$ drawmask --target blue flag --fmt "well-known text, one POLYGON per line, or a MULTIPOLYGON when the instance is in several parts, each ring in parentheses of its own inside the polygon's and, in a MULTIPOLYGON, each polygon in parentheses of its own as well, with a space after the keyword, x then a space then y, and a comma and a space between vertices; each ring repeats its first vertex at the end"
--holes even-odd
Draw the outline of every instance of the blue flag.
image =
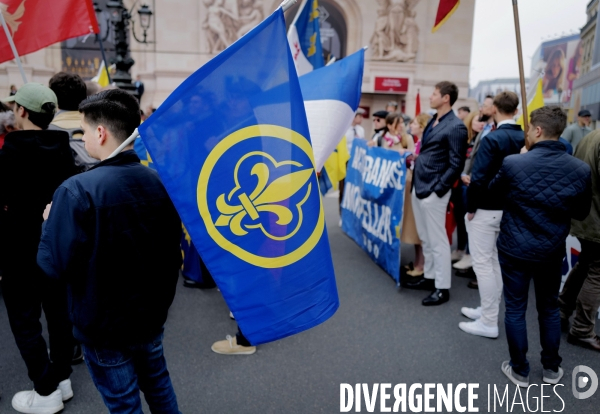
POLYGON ((297 70, 299 76, 306 74, 325 65, 321 43, 318 4, 318 0, 303 0, 298 12, 288 31, 288 41, 297 70))
POLYGON ((331 317, 339 306, 333 266, 317 180, 311 144, 300 86, 286 38, 283 12, 279 9, 257 27, 190 76, 138 130, 193 242, 218 285, 245 336, 255 345, 283 338, 313 327, 331 317))

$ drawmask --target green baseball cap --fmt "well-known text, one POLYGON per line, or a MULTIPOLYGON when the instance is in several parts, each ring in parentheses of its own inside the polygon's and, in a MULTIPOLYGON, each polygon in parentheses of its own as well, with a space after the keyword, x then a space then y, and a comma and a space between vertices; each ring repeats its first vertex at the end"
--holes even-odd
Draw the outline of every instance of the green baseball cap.
POLYGON ((51 113, 44 110, 43 105, 47 103, 54 103, 55 108, 58 106, 56 94, 49 88, 41 84, 33 83, 27 83, 20 88, 15 95, 9 97, 1 101, 4 102, 14 102, 33 112, 42 113, 51 113))

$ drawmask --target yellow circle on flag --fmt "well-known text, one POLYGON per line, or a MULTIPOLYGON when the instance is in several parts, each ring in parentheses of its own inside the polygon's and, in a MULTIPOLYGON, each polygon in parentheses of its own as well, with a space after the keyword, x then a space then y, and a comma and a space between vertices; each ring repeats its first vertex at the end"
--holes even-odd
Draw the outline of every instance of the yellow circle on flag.
MULTIPOLYGON (((315 227, 309 237, 296 250, 277 257, 266 257, 257 255, 246 250, 227 239, 219 230, 210 212, 209 205, 215 205, 217 200, 208 200, 208 186, 211 179, 211 175, 217 163, 233 146, 246 140, 270 137, 286 141, 303 151, 311 163, 312 171, 316 170, 314 162, 313 151, 309 141, 299 133, 284 127, 264 124, 247 127, 234 132, 217 144, 207 157, 200 173, 197 188, 197 200, 200 214, 205 224, 208 234, 220 247, 246 262, 258 267, 267 268, 279 268, 288 266, 300 260, 310 253, 321 239, 325 226, 324 210, 319 196, 319 214, 315 227)), ((268 147, 261 150, 268 153, 268 147)))

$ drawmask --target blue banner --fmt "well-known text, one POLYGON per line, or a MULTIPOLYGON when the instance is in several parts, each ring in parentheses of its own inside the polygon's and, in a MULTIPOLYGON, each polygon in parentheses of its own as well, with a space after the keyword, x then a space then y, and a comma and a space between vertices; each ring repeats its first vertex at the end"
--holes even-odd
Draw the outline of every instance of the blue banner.
POLYGON ((344 198, 342 204, 342 230, 367 252, 374 262, 384 269, 395 281, 399 284, 400 248, 400 237, 403 212, 405 183, 406 179, 406 155, 401 156, 398 152, 386 149, 368 147, 365 140, 354 140, 351 157, 349 161, 345 183, 344 198))
POLYGON ((333 266, 319 190, 304 105, 298 79, 286 37, 283 11, 279 9, 258 26, 193 74, 176 89, 150 118, 139 127, 139 132, 171 198, 203 261, 219 287, 246 338, 254 345, 276 340, 314 327, 331 317, 339 306, 333 266))

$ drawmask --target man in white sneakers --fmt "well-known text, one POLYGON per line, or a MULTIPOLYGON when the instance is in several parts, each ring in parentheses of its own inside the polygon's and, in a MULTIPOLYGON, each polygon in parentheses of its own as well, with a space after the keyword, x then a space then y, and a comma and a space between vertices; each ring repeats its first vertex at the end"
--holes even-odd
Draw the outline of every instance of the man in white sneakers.
POLYGON ((491 338, 498 338, 498 315, 503 286, 496 242, 500 231, 500 224, 502 217, 502 200, 488 190, 489 184, 498 172, 506 156, 519 153, 524 144, 524 132, 513 120, 519 104, 519 97, 514 92, 503 92, 494 97, 494 118, 498 127, 482 139, 473 167, 470 184, 467 190, 467 211, 466 224, 469 237, 469 246, 474 270, 478 283, 481 302, 481 306, 476 308, 462 308, 462 313, 474 322, 460 322, 458 328, 470 334, 491 338))

